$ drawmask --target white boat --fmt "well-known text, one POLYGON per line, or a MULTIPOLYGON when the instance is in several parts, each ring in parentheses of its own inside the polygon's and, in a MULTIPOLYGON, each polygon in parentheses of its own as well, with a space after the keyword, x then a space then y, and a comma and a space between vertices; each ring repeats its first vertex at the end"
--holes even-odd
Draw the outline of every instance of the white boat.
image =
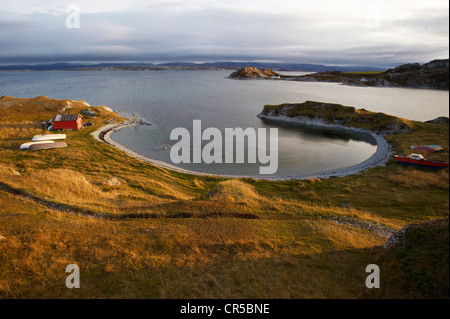
POLYGON ((42 135, 35 135, 32 139, 32 141, 43 141, 64 139, 66 138, 66 134, 46 134, 42 135))
POLYGON ((23 143, 20 147, 20 149, 27 149, 32 145, 46 143, 54 143, 54 141, 52 140, 49 140, 45 141, 41 141, 29 142, 23 143))
POLYGON ((31 145, 28 149, 29 150, 44 150, 49 149, 62 148, 67 147, 67 144, 64 142, 55 142, 51 141, 54 143, 43 143, 31 145))

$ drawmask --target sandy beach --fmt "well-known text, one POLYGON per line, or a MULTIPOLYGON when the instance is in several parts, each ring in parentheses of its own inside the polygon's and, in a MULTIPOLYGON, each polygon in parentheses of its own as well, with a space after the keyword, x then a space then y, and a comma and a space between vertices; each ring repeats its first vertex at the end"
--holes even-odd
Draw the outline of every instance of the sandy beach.
MULTIPOLYGON (((320 126, 330 128, 352 132, 363 133, 369 134, 376 140, 377 146, 376 152, 368 159, 358 164, 345 168, 327 171, 322 171, 296 175, 272 176, 260 176, 225 175, 205 173, 188 170, 157 160, 141 155, 125 147, 112 139, 111 134, 123 128, 138 125, 130 122, 115 124, 107 124, 91 134, 99 141, 106 143, 115 147, 129 155, 140 160, 147 162, 159 167, 172 170, 183 173, 201 176, 207 176, 231 178, 249 178, 265 180, 289 180, 294 179, 299 180, 303 180, 311 178, 317 178, 326 179, 332 177, 342 177, 355 174, 371 167, 384 166, 392 154, 392 150, 391 146, 381 134, 366 130, 338 125, 320 124, 320 126)), ((271 118, 279 122, 296 123, 301 123, 299 120, 286 117, 271 118)), ((269 115, 266 119, 271 120, 269 115)))

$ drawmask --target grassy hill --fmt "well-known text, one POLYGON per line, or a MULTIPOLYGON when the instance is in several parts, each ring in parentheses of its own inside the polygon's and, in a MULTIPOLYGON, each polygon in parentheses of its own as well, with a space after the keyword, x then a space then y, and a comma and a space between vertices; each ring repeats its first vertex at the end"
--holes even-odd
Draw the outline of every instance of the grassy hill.
MULTIPOLYGON (((90 108, 101 116, 84 120, 94 122, 93 126, 77 131, 66 131, 68 148, 39 151, 21 151, 18 147, 36 134, 46 133, 41 123, 58 113, 78 113, 89 107, 84 101, 54 100, 43 97, 28 99, 1 97, 0 102, 0 298, 415 298, 419 297, 448 298, 448 282, 441 281, 448 275, 448 259, 439 257, 448 246, 448 224, 436 230, 427 227, 425 235, 414 235, 409 245, 400 249, 383 249, 387 236, 409 224, 447 217, 449 213, 449 170, 437 172, 399 166, 391 160, 386 167, 373 168, 356 175, 341 178, 280 181, 233 179, 188 175, 157 167, 133 158, 106 144, 97 141, 90 135, 108 120, 123 121, 119 115, 101 106, 90 108), (377 264, 380 268, 382 284, 381 289, 368 289, 365 285, 367 264, 377 264), (65 288, 66 266, 73 263, 81 268, 81 289, 65 288), (114 176, 121 184, 109 187, 105 182, 114 176), (436 243, 435 250, 425 249, 427 242, 436 243), (438 258, 440 264, 419 262, 438 258)), ((386 136, 398 153, 409 152, 409 145, 428 143, 443 145, 446 151, 435 156, 448 160, 448 124, 432 124, 410 121, 412 132, 386 136)))
POLYGON ((361 128, 367 130, 379 132, 391 132, 396 133, 401 131, 408 132, 412 131, 412 122, 406 119, 399 118, 388 114, 371 112, 364 109, 357 109, 351 106, 344 106, 339 104, 327 103, 312 101, 307 101, 302 103, 286 103, 278 105, 265 105, 261 114, 277 116, 282 115, 292 118, 299 117, 305 117, 312 120, 317 119, 327 124, 335 124, 350 127, 361 128))

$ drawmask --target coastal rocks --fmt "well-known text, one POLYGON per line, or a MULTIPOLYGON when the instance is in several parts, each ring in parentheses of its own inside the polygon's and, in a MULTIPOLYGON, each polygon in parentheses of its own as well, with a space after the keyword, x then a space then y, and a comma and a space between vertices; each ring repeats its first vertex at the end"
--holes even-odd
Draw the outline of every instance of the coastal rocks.
MULTIPOLYGON (((299 76, 281 76, 280 78, 284 80, 314 82, 329 82, 342 83, 347 85, 356 86, 391 87, 397 87, 420 88, 449 90, 449 59, 435 60, 422 65, 418 63, 412 63, 401 65, 383 72, 352 72, 330 71, 321 72, 299 76)), ((255 78, 258 76, 246 74, 242 74, 234 72, 230 78, 255 78)), ((264 78, 262 75, 258 78, 264 78)))
POLYGON ((91 117, 95 117, 100 116, 100 114, 96 113, 90 109, 86 109, 82 111, 81 110, 81 114, 91 117))
POLYGON ((288 114, 292 106, 289 106, 277 109, 271 109, 265 106, 264 111, 256 116, 264 120, 279 120, 284 122, 288 122, 301 123, 305 125, 317 125, 319 126, 327 124, 326 120, 320 116, 316 116, 300 115, 293 117, 288 114))
POLYGON ((132 115, 128 119, 129 122, 136 125, 150 125, 152 124, 141 119, 133 112, 132 115))
POLYGON ((309 126, 351 133, 354 138, 360 138, 366 141, 368 137, 375 142, 377 146, 377 151, 368 159, 358 164, 346 168, 315 174, 314 177, 327 178, 345 176, 357 173, 370 167, 383 166, 388 161, 392 154, 392 150, 391 146, 383 136, 383 130, 388 125, 401 119, 381 113, 370 112, 363 109, 356 109, 352 107, 335 104, 311 101, 307 101, 303 103, 287 103, 279 105, 265 105, 263 111, 257 116, 265 121, 278 122, 281 124, 291 124, 303 126, 309 126))
POLYGON ((447 117, 439 117, 437 118, 432 120, 426 121, 425 122, 425 123, 438 124, 449 124, 449 118, 447 117))
POLYGON ((279 105, 265 105, 263 111, 257 116, 263 119, 270 120, 282 120, 288 122, 295 122, 304 125, 317 125, 319 126, 330 125, 351 127, 363 129, 385 134, 407 133, 412 131, 412 126, 408 121, 382 113, 376 113, 367 111, 363 109, 356 110, 354 107, 335 104, 311 101, 307 101, 303 103, 287 103, 279 105))
POLYGON ((449 68, 449 59, 437 59, 439 60, 434 60, 423 65, 423 68, 430 69, 434 69, 449 68))
POLYGON ((409 71, 419 70, 421 69, 421 65, 418 63, 407 63, 409 64, 404 64, 396 67, 392 70, 387 71, 390 72, 397 72, 397 73, 409 71))
POLYGON ((375 77, 373 83, 368 83, 374 86, 383 86, 420 88, 435 89, 449 89, 449 59, 443 60, 434 60, 428 63, 422 65, 418 63, 412 63, 401 65, 393 69, 390 69, 383 73, 382 73, 375 77))
POLYGON ((425 226, 443 224, 448 224, 449 222, 449 217, 445 217, 447 218, 437 220, 433 220, 425 222, 421 224, 409 224, 404 227, 400 230, 394 233, 389 237, 384 246, 384 248, 388 249, 391 248, 396 248, 400 246, 405 245, 406 241, 406 233, 412 229, 425 226))
POLYGON ((400 246, 405 244, 405 234, 407 231, 411 226, 411 224, 408 224, 400 230, 391 235, 386 242, 384 246, 384 248, 391 248, 400 246))
POLYGON ((386 129, 383 131, 386 133, 392 134, 403 133, 407 133, 412 132, 412 127, 405 123, 404 122, 396 121, 386 126, 386 129))
POLYGON ((343 114, 348 117, 352 117, 356 113, 356 109, 353 107, 330 103, 311 101, 307 101, 302 103, 286 103, 278 105, 265 105, 261 113, 262 115, 296 117, 306 117, 315 121, 326 123, 328 115, 335 119, 337 114, 339 113, 341 119, 343 114))
POLYGON ((279 74, 271 70, 261 70, 255 67, 246 67, 238 70, 234 72, 229 75, 229 78, 234 79, 268 79, 274 77, 280 78, 279 74))
POLYGON ((389 70, 384 73, 382 77, 389 82, 392 86, 420 88, 439 89, 449 89, 449 59, 444 60, 435 60, 423 65, 417 63, 413 64, 405 64, 389 70))
POLYGON ((153 125, 151 123, 141 119, 138 119, 135 124, 140 125, 146 125, 148 126, 153 125))
POLYGON ((101 108, 105 110, 106 111, 113 113, 114 112, 110 107, 106 106, 99 106, 99 108, 101 108))
MULTIPOLYGON (((366 83, 367 86, 382 87, 391 87, 393 86, 390 82, 385 79, 379 78, 380 79, 375 79, 366 83)), ((348 84, 347 82, 346 84, 348 84)))

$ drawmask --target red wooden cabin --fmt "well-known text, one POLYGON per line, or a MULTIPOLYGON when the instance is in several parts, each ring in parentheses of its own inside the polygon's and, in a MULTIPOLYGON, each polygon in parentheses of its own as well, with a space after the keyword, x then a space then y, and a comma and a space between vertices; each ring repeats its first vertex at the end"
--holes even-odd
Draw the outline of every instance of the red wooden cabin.
POLYGON ((83 127, 82 119, 81 115, 77 114, 70 114, 66 115, 55 115, 52 120, 53 129, 58 130, 77 130, 83 127))

